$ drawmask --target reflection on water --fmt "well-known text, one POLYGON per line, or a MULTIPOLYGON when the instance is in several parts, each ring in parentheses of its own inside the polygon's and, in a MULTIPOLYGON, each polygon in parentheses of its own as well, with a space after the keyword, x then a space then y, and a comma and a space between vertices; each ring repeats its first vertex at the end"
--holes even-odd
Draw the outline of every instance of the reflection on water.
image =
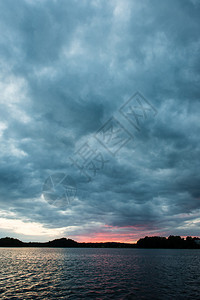
POLYGON ((0 299, 108 299, 200 299, 200 250, 134 249, 118 249, 56 248, 0 248, 0 299))

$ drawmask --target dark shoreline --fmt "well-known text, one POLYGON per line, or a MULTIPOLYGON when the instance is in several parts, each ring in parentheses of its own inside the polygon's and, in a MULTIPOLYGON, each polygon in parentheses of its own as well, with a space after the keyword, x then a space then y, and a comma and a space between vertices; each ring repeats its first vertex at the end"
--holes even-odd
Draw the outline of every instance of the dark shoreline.
POLYGON ((167 238, 163 237, 159 237, 146 237, 139 240, 135 244, 114 242, 87 243, 83 243, 77 242, 71 239, 62 238, 53 240, 48 242, 23 242, 17 239, 12 238, 8 237, 0 239, 0 247, 25 248, 37 248, 95 248, 137 248, 160 249, 200 249, 200 238, 194 237, 196 238, 188 237, 185 239, 178 236, 170 236, 167 238))

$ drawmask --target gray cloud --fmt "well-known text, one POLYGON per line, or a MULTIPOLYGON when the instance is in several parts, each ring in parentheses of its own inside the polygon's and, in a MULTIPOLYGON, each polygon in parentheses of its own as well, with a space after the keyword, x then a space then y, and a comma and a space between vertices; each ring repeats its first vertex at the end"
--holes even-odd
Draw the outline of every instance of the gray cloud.
MULTIPOLYGON (((146 234, 166 234, 197 235, 199 226, 200 195, 199 184, 199 110, 199 80, 200 76, 199 45, 199 20, 200 6, 198 2, 181 0, 171 1, 97 1, 6 1, 0 1, 0 26, 2 34, 0 38, 0 63, 1 67, 0 80, 0 143, 0 209, 14 213, 17 219, 40 223, 46 228, 64 228, 66 235, 75 237, 117 233, 122 239, 121 233, 129 234, 129 241, 146 234), (53 207, 41 197, 43 184, 46 178, 57 172, 67 173, 75 179, 78 189, 77 197, 64 212, 57 207, 53 207), (93 135, 113 114, 136 138, 127 144, 113 157, 94 139, 93 135), (154 105, 158 112, 155 118, 148 118, 142 123, 141 132, 137 132, 119 113, 118 109, 137 89, 154 105), (107 162, 90 183, 86 183, 77 168, 71 165, 70 159, 85 141, 90 141, 94 148, 102 152, 107 162)), ((3 227, 1 236, 8 231, 3 227)))

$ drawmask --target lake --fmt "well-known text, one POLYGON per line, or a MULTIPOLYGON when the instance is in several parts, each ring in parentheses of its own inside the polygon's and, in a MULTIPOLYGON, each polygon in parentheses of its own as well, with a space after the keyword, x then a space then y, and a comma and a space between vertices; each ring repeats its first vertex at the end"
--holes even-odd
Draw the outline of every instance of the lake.
POLYGON ((91 299, 200 299, 200 250, 170 249, 116 249, 94 248, 0 248, 0 299, 91 299))

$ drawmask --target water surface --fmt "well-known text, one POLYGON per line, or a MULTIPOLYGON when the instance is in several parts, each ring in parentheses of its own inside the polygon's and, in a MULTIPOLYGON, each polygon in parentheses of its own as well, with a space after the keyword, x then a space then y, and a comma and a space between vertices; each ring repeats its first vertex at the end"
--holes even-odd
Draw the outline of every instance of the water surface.
POLYGON ((0 248, 0 299, 91 299, 200 299, 200 250, 186 250, 182 249, 178 250, 166 249, 106 249, 98 248, 94 249, 86 248, 0 248))

